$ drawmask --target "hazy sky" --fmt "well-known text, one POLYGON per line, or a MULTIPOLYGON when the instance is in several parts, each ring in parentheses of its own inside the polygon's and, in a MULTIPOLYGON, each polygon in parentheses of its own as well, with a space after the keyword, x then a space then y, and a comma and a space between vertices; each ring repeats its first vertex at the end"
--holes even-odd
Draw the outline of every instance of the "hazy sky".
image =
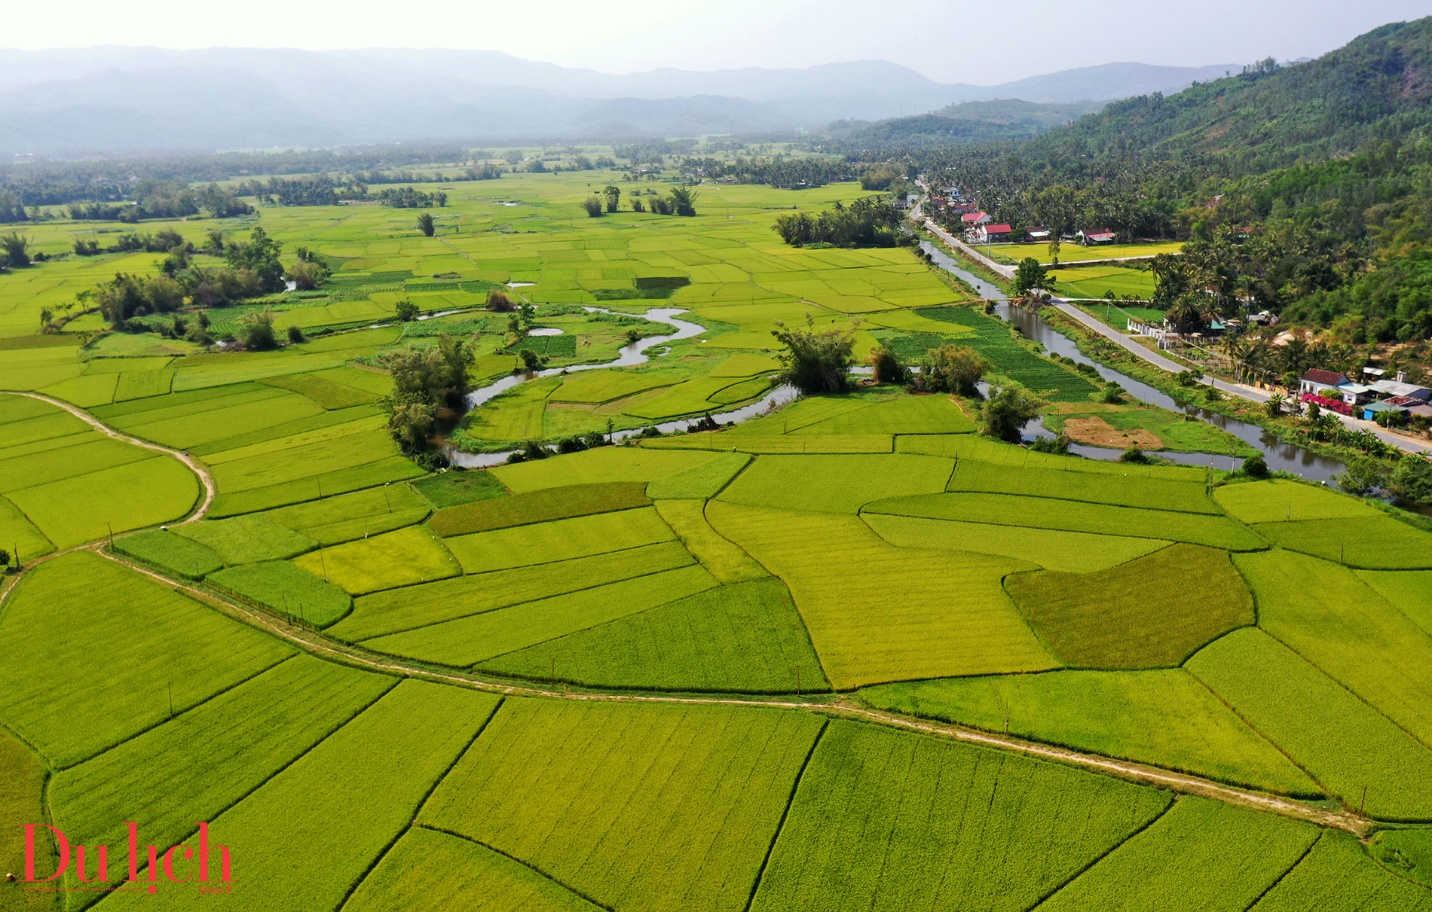
POLYGON ((843 60, 886 59, 902 62, 938 80, 991 84, 1082 65, 1129 61, 1178 65, 1245 63, 1269 56, 1284 59, 1319 55, 1380 24, 1432 15, 1432 0, 1204 0, 1177 4, 1152 0, 812 0, 428 0, 408 5, 370 0, 250 0, 238 5, 187 0, 67 0, 59 5, 18 3, 8 10, 0 45, 30 49, 118 44, 194 48, 214 45, 305 48, 424 47, 494 49, 529 58, 622 73, 668 65, 697 69, 755 66, 802 66, 843 60))

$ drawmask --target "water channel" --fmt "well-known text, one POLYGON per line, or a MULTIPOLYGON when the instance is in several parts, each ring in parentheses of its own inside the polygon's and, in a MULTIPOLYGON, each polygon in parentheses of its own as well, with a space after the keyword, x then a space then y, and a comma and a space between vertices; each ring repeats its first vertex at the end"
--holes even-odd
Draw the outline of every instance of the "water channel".
MULTIPOLYGON (((597 364, 584 364, 548 369, 530 374, 516 374, 502 378, 469 394, 465 402, 469 412, 505 392, 530 379, 555 376, 589 370, 636 366, 651 360, 648 351, 667 347, 672 342, 694 337, 706 331, 700 324, 676 318, 685 310, 678 308, 653 308, 638 316, 648 321, 666 324, 674 328, 675 333, 641 339, 620 349, 617 359, 597 364)), ((711 415, 714 420, 722 424, 747 420, 765 413, 771 408, 793 401, 799 394, 793 386, 783 385, 770 391, 762 399, 741 408, 711 415)), ((488 467, 505 463, 512 451, 489 453, 470 453, 445 445, 442 450, 453 464, 467 468, 488 467)), ((663 434, 684 430, 696 419, 681 419, 655 425, 663 434)), ((612 438, 618 441, 638 435, 642 429, 632 429, 613 433, 612 438)), ((611 314, 615 312, 595 307, 584 307, 587 312, 611 314)), ((654 354, 658 357, 666 352, 658 351, 654 354)))
MULTIPOLYGON (((951 256, 929 242, 920 243, 936 265, 968 284, 980 297, 996 302, 995 313, 1050 352, 1093 367, 1105 381, 1116 383, 1137 400, 1204 421, 1240 439, 1263 454, 1271 470, 1291 472, 1313 481, 1329 482, 1346 467, 1341 463, 1295 445, 1284 443, 1268 430, 1177 399, 1155 388, 1095 362, 1080 353, 1075 343, 1033 312, 1012 305, 997 287, 962 268, 951 256)), ((528 380, 590 370, 635 366, 650 361, 652 349, 661 349, 678 340, 692 338, 706 331, 702 325, 677 317, 686 311, 678 308, 654 308, 640 315, 643 319, 672 326, 674 333, 642 339, 620 349, 617 359, 599 364, 582 364, 505 377, 470 393, 466 402, 468 412, 528 380)), ((711 415, 721 424, 745 421, 798 398, 797 390, 788 385, 781 385, 756 402, 734 410, 711 415)), ((445 445, 442 451, 456 465, 469 468, 488 467, 504 463, 512 451, 474 454, 445 445)), ((1231 469, 1241 464, 1238 458, 1223 455, 1159 451, 1158 456, 1180 463, 1231 469)), ((1069 448, 1078 455, 1101 460, 1117 460, 1120 450, 1075 444, 1069 448)), ((694 419, 681 419, 655 425, 662 433, 685 430, 694 419)), ((641 434, 640 428, 613 433, 614 440, 623 440, 641 434)), ((1036 437, 1054 436, 1039 423, 1029 428, 1036 437)), ((601 308, 585 307, 589 313, 614 313, 601 308)), ((659 357, 665 350, 652 353, 659 357)))
MULTIPOLYGON (((1103 380, 1119 384, 1134 399, 1204 421, 1238 438, 1262 453, 1270 469, 1294 473, 1313 481, 1329 482, 1346 468, 1344 464, 1301 447, 1281 441, 1271 432, 1257 425, 1235 419, 1178 399, 1153 387, 1093 361, 1081 353, 1073 340, 1059 332, 1036 313, 1011 305, 1000 289, 964 269, 947 253, 929 242, 921 241, 921 248, 931 255, 935 264, 967 284, 981 297, 996 302, 995 314, 1018 327, 1022 334, 1051 352, 1094 367, 1103 380)), ((1235 467, 1241 461, 1232 457, 1202 453, 1178 453, 1161 451, 1156 455, 1180 463, 1212 466, 1223 469, 1235 467)), ((1090 458, 1117 459, 1119 451, 1102 448, 1074 445, 1071 451, 1090 458)), ((1042 426, 1035 429, 1037 436, 1050 435, 1042 426)))

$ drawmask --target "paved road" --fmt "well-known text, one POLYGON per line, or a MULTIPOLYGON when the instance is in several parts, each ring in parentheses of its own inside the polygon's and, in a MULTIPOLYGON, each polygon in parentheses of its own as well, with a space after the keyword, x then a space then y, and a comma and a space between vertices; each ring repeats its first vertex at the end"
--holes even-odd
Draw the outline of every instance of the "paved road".
MULTIPOLYGON (((1067 301, 1056 301, 1054 305, 1057 309, 1150 364, 1172 373, 1183 372, 1185 366, 1151 350, 1067 301)), ((1369 431, 1381 440, 1406 452, 1432 455, 1432 444, 1394 433, 1371 422, 1333 413, 1348 429, 1369 431)), ((1200 379, 1201 383, 1256 403, 1266 402, 1270 397, 1269 392, 1245 385, 1205 376, 1200 379)))
MULTIPOLYGON (((945 230, 924 214, 923 210, 928 198, 927 194, 915 203, 910 212, 910 218, 933 233, 948 245, 956 248, 983 266, 1008 279, 1012 279, 1015 271, 1014 267, 1001 264, 982 254, 959 238, 945 230)), ((919 185, 928 193, 928 188, 923 184, 919 185)))

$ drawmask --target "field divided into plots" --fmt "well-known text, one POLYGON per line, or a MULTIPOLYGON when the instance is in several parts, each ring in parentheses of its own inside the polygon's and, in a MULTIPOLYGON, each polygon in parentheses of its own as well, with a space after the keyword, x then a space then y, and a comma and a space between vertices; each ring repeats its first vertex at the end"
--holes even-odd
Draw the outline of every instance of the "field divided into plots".
MULTIPOLYGON (((271 352, 213 352, 153 334, 105 333, 91 314, 60 336, 33 335, 37 313, 120 271, 153 272, 155 255, 72 257, 0 277, 0 389, 38 389, 85 409, 119 432, 189 453, 211 472, 219 495, 202 521, 178 523, 200 500, 199 480, 176 459, 108 438, 51 404, 0 395, 0 547, 18 550, 28 569, 0 604, 0 821, 53 819, 76 843, 122 845, 127 819, 163 846, 192 840, 197 819, 234 851, 241 880, 225 908, 898 910, 979 904, 984 909, 1430 909, 1422 824, 1432 821, 1430 534, 1349 496, 1289 481, 1236 482, 1198 468, 1109 464, 1037 453, 982 438, 971 402, 880 389, 808 398, 723 432, 678 435, 478 471, 427 473, 402 456, 384 428, 382 352, 455 332, 473 341, 478 382, 510 374, 516 358, 504 315, 480 310, 489 288, 511 282, 553 335, 532 340, 556 367, 614 359, 627 337, 668 331, 635 316, 656 305, 682 308, 707 329, 634 368, 571 373, 525 383, 481 409, 459 434, 486 448, 699 415, 759 399, 777 368, 773 321, 855 329, 857 357, 882 340, 911 357, 947 340, 972 345, 990 362, 993 379, 1032 388, 1072 415, 1094 409, 1099 383, 1036 352, 903 250, 789 249, 768 228, 776 213, 853 198, 851 184, 798 192, 725 185, 703 187, 699 218, 577 217, 591 171, 456 184, 435 238, 417 237, 410 212, 373 207, 266 207, 246 222, 329 257, 337 272, 327 290, 209 314, 218 335, 262 305, 309 338, 271 352), (1363 845, 1328 830, 1022 756, 801 710, 729 704, 758 697, 785 704, 815 695, 1148 765, 1414 825, 1363 845), (137 571, 139 567, 380 658, 577 696, 585 689, 682 696, 689 704, 498 696, 330 663, 137 571), (449 316, 382 327, 400 298, 449 316), (83 551, 33 563, 59 549, 109 543, 113 559, 83 551)), ((191 908, 191 892, 78 896, 63 908, 191 908)), ((40 224, 36 244, 54 253, 94 225, 40 224)), ((1 882, 0 906, 57 908, 1 882)), ((0 827, 0 867, 15 867, 14 827, 0 827)), ((201 221, 175 226, 202 243, 201 221)))

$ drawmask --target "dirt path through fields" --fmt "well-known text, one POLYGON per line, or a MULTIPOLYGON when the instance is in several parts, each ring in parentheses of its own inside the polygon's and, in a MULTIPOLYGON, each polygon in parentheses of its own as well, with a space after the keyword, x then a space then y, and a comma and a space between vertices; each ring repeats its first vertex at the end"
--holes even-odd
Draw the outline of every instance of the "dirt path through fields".
POLYGON ((80 408, 64 401, 40 393, 19 391, 0 391, 5 394, 22 396, 38 400, 62 409, 109 437, 120 441, 177 459, 189 468, 200 480, 205 493, 201 501, 186 517, 173 524, 186 524, 201 520, 210 508, 216 495, 216 487, 211 475, 206 467, 187 453, 127 435, 110 427, 80 408))
POLYGON ((102 542, 92 547, 101 555, 186 594, 234 618, 268 632, 313 655, 366 670, 453 685, 508 696, 587 701, 664 704, 709 704, 799 710, 874 723, 1063 763, 1147 785, 1218 800, 1322 826, 1343 830, 1361 836, 1371 828, 1372 821, 1345 810, 1331 810, 1142 764, 1095 755, 950 724, 912 718, 859 706, 838 695, 828 701, 794 699, 585 692, 577 692, 555 686, 518 685, 485 680, 467 672, 443 671, 369 652, 357 646, 333 641, 318 632, 256 608, 249 607, 189 583, 176 580, 103 551, 102 542))
MULTIPOLYGON (((1320 808, 1294 800, 1238 788, 1190 775, 951 724, 917 719, 858 706, 841 695, 820 699, 578 692, 559 686, 520 685, 487 680, 465 672, 440 670, 373 653, 353 645, 337 642, 314 630, 274 614, 229 599, 190 582, 178 580, 105 551, 102 540, 46 556, 27 565, 26 570, 63 554, 86 549, 247 624, 265 631, 314 656, 371 671, 420 679, 509 696, 586 701, 668 704, 709 704, 807 711, 873 723, 1060 762, 1147 785, 1206 797, 1360 835, 1368 832, 1373 822, 1349 811, 1320 808)), ((206 493, 200 505, 181 522, 194 522, 205 516, 217 492, 211 475, 201 463, 182 452, 123 434, 76 407, 43 394, 15 392, 62 408, 108 436, 180 460, 200 478, 206 493)), ((0 588, 0 608, 17 587, 21 573, 0 588)))

